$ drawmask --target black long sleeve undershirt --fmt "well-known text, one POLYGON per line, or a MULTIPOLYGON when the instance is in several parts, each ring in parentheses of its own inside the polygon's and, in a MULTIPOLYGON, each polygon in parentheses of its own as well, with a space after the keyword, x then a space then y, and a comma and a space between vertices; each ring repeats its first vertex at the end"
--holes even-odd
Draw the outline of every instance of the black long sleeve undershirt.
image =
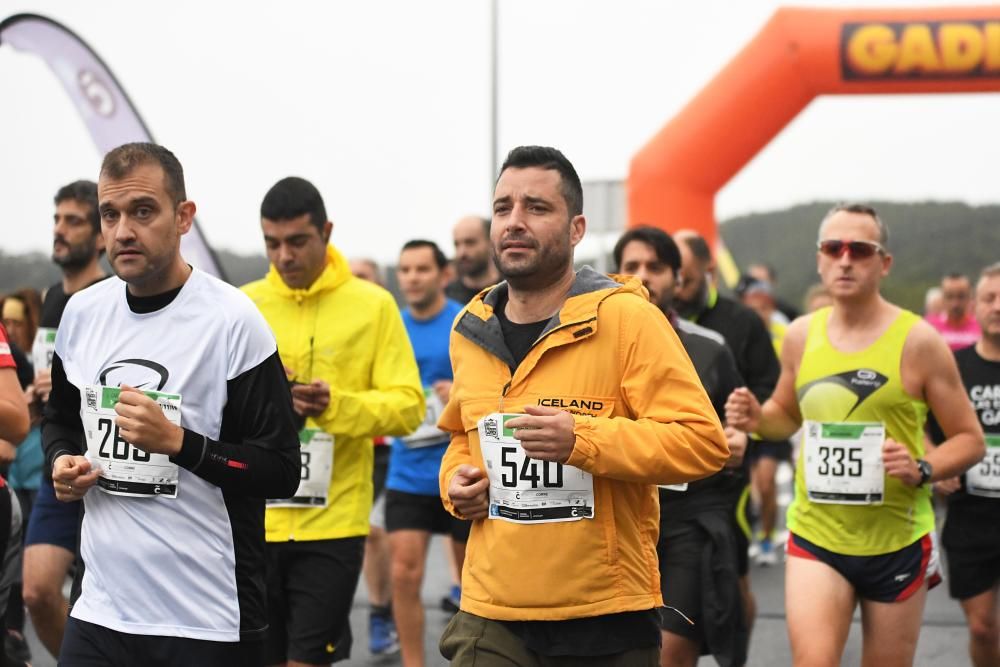
MULTIPOLYGON (((282 363, 276 351, 262 363, 227 382, 228 399, 224 409, 219 441, 185 428, 182 450, 170 460, 229 493, 264 498, 286 498, 294 495, 300 479, 300 452, 291 398, 282 363)), ((52 391, 44 412, 42 431, 43 447, 50 470, 55 459, 62 454, 81 455, 86 451, 80 414, 80 392, 67 378, 61 359, 55 354, 52 367, 52 391)))

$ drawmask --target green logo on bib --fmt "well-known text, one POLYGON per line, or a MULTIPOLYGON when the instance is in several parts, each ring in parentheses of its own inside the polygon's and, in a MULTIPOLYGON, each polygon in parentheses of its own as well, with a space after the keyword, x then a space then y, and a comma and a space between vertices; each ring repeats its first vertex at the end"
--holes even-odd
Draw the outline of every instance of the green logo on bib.
POLYGON ((861 437, 868 425, 864 424, 836 423, 838 424, 822 424, 822 435, 824 438, 845 439, 855 440, 861 437))
POLYGON ((523 415, 513 414, 507 414, 503 416, 503 428, 502 433, 503 437, 515 438, 514 431, 513 429, 507 427, 506 424, 508 420, 517 418, 523 415))

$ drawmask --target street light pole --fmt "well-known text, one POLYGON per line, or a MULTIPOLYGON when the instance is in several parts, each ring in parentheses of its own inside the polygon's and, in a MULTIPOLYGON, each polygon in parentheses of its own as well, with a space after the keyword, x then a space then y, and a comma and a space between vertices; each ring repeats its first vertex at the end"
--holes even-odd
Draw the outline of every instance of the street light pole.
POLYGON ((499 47, 498 22, 498 0, 490 0, 490 20, 491 46, 490 75, 491 89, 490 96, 491 100, 490 119, 490 157, 489 174, 490 178, 489 191, 493 190, 495 174, 498 167, 498 54, 499 47))

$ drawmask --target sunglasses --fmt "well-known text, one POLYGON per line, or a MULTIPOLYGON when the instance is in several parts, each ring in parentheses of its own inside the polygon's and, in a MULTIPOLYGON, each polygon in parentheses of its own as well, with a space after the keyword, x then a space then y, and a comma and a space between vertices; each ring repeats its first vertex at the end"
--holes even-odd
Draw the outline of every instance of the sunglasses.
POLYGON ((880 243, 869 241, 827 240, 822 240, 817 243, 817 247, 820 252, 834 259, 842 257, 845 252, 849 254, 852 259, 866 259, 871 257, 878 253, 884 255, 886 250, 880 243))

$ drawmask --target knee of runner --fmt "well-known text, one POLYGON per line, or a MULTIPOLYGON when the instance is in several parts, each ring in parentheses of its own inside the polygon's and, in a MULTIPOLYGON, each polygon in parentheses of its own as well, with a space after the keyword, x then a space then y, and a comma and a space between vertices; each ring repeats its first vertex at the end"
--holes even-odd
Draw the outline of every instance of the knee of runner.
POLYGON ((392 563, 391 572, 391 577, 394 585, 419 587, 423 577, 423 564, 415 560, 394 558, 392 563))
POLYGON ((997 622, 996 618, 992 615, 974 615, 969 617, 968 624, 970 635, 973 641, 980 643, 986 643, 995 644, 1000 638, 1000 627, 997 622))
POLYGON ((61 583, 46 581, 32 582, 26 579, 23 583, 22 595, 25 605, 31 610, 42 610, 50 608, 59 607, 63 604, 62 588, 61 583))

